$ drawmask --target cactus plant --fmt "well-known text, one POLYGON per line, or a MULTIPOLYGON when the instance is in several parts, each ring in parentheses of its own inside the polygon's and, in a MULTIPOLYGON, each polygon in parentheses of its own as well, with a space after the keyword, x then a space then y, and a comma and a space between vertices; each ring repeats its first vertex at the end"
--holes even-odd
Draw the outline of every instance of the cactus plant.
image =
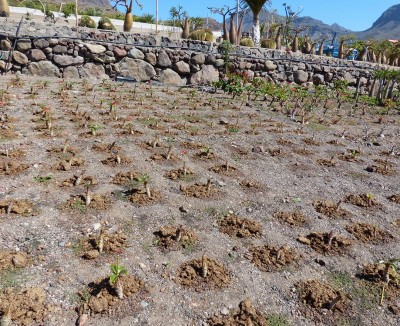
POLYGON ((112 24, 111 20, 107 17, 103 17, 99 20, 98 25, 98 29, 109 30, 116 30, 115 26, 112 24))
POLYGON ((83 15, 80 19, 78 25, 82 27, 92 28, 96 28, 96 24, 94 20, 89 16, 87 15, 83 15))
POLYGON ((7 0, 0 0, 0 17, 9 17, 10 15, 10 11, 9 7, 8 2, 7 0))

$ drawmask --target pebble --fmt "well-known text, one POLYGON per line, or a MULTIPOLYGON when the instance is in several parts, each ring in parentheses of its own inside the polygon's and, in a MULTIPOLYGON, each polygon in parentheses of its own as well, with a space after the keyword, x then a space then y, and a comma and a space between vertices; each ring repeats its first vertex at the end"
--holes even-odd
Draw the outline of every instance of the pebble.
POLYGON ((140 268, 143 270, 144 270, 148 267, 143 263, 139 263, 140 268))
POLYGON ((148 307, 149 303, 145 301, 141 301, 140 304, 142 308, 144 308, 148 307))
POLYGON ((58 246, 59 244, 59 247, 64 247, 65 246, 65 242, 61 241, 63 242, 59 242, 58 246))
POLYGON ((229 315, 229 309, 225 307, 221 309, 221 314, 226 316, 229 315))
POLYGON ((252 213, 253 211, 253 209, 252 208, 247 208, 246 210, 248 213, 252 213))
POLYGON ((93 226, 94 231, 95 230, 99 230, 101 227, 101 223, 94 223, 93 226))

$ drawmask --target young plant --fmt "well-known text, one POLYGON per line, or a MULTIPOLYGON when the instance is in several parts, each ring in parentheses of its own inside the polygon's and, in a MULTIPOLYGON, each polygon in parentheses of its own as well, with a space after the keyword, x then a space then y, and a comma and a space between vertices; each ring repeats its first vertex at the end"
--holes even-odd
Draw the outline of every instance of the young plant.
POLYGON ((118 258, 116 264, 112 264, 110 265, 111 273, 109 279, 111 285, 115 287, 115 290, 117 295, 119 299, 123 299, 124 298, 123 289, 123 285, 121 281, 121 276, 125 274, 127 274, 127 270, 124 266, 120 265, 119 258, 118 258))
POLYGON ((206 255, 204 255, 202 256, 201 269, 201 276, 204 278, 206 278, 208 274, 208 264, 206 255))
POLYGON ((97 124, 90 124, 89 127, 89 129, 92 135, 95 136, 97 135, 97 131, 102 128, 101 127, 101 126, 97 124))
POLYGON ((149 199, 150 197, 151 199, 151 192, 149 186, 149 181, 150 177, 147 173, 143 173, 145 174, 140 175, 138 179, 138 182, 143 185, 144 188, 149 199))
POLYGON ((385 269, 384 273, 382 277, 385 283, 382 288, 380 304, 383 305, 386 288, 388 287, 391 280, 393 279, 394 282, 398 285, 399 285, 399 281, 398 270, 399 272, 398 264, 400 261, 400 259, 391 259, 386 262, 385 263, 385 269))

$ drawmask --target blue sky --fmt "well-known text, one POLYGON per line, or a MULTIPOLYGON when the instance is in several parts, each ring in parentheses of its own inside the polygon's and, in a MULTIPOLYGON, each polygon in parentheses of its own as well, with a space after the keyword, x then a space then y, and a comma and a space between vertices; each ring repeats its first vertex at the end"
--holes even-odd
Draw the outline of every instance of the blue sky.
MULTIPOLYGON (((353 31, 361 31, 367 29, 372 26, 373 22, 387 9, 391 6, 396 4, 400 4, 400 0, 318 0, 299 0, 277 1, 272 0, 272 8, 277 9, 279 13, 283 14, 283 3, 285 2, 293 7, 291 9, 297 9, 300 5, 303 9, 301 16, 310 16, 314 18, 319 19, 329 24, 337 23, 346 28, 353 31)), ((236 0, 159 0, 159 13, 160 19, 169 19, 169 9, 173 6, 182 5, 187 11, 190 16, 199 16, 206 17, 208 13, 211 16, 207 7, 223 7, 224 5, 235 6, 236 0)), ((134 14, 147 13, 155 14, 156 0, 140 0, 143 6, 143 11, 139 10, 136 3, 134 7, 134 14)), ((214 18, 220 21, 220 16, 216 15, 214 18)))

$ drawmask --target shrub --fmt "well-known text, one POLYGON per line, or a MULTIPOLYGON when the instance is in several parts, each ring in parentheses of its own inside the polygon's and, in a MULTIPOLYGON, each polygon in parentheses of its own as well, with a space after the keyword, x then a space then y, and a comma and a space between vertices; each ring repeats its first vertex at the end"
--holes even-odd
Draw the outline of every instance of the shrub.
POLYGON ((62 8, 62 12, 65 18, 69 18, 68 17, 75 14, 75 3, 66 3, 62 8))
POLYGON ((197 40, 202 41, 207 41, 212 42, 214 39, 212 32, 210 29, 199 29, 194 31, 189 35, 189 39, 197 40))
POLYGON ((254 47, 254 43, 252 39, 250 38, 242 38, 240 42, 240 44, 241 46, 254 47))
POLYGON ((92 28, 96 28, 96 24, 94 20, 90 17, 87 15, 85 15, 81 17, 79 21, 79 26, 84 27, 92 28))
POLYGON ((272 39, 263 39, 261 42, 261 47, 264 48, 276 49, 276 42, 272 39))
POLYGON ((115 26, 112 24, 111 20, 107 17, 103 17, 99 20, 98 25, 98 29, 109 30, 116 30, 115 26))

